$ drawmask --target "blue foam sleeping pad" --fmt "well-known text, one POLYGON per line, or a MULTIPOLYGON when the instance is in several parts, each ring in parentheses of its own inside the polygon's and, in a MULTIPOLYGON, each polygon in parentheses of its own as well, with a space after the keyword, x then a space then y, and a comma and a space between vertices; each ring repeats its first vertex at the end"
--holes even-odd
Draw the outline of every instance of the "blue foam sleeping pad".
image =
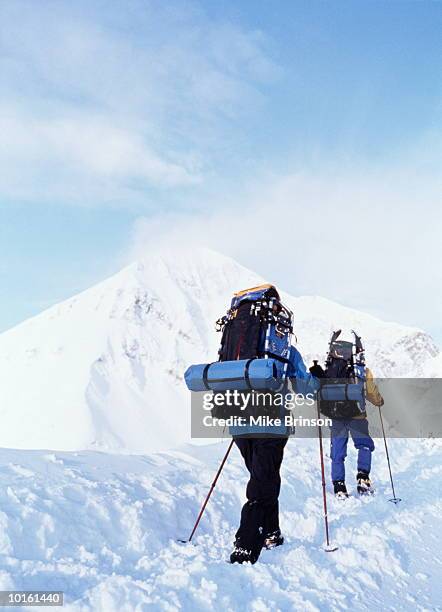
POLYGON ((352 383, 348 384, 342 383, 336 384, 323 384, 319 392, 319 395, 322 400, 331 401, 343 401, 347 400, 360 402, 364 402, 364 385, 361 383, 352 383))
POLYGON ((215 362, 210 364, 199 364, 190 366, 186 371, 184 376, 187 387, 192 391, 203 391, 210 390, 217 391, 234 390, 243 391, 251 389, 258 390, 275 390, 282 386, 284 373, 284 363, 274 359, 257 358, 255 359, 215 362))

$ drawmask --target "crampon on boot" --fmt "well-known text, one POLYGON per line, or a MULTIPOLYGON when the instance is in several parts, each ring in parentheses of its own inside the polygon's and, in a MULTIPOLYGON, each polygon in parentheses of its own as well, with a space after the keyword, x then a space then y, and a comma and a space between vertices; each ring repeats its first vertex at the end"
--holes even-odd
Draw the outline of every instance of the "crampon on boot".
POLYGON ((348 497, 348 494, 346 486, 344 481, 342 480, 336 480, 338 481, 333 481, 335 497, 339 499, 344 499, 348 497))
POLYGON ((373 489, 371 487, 371 482, 368 473, 363 471, 359 471, 356 476, 357 482, 357 490, 359 494, 364 495, 373 493, 373 489))
POLYGON ((254 554, 253 551, 243 548, 238 544, 235 543, 234 548, 230 556, 230 563, 234 564, 235 563, 243 564, 244 563, 248 563, 255 564, 258 558, 258 555, 254 554))
POLYGON ((279 529, 267 535, 264 541, 264 547, 268 550, 272 549, 283 544, 284 542, 284 538, 281 534, 281 532, 279 529))

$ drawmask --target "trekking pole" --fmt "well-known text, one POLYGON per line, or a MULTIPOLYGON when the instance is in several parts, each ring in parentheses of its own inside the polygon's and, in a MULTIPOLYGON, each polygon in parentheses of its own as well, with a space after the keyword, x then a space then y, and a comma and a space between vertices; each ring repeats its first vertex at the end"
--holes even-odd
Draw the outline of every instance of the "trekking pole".
POLYGON ((326 487, 325 474, 323 452, 323 442, 321 425, 319 424, 320 414, 319 406, 319 402, 317 403, 318 419, 318 434, 319 442, 320 458, 322 481, 323 503, 324 518, 326 538, 326 546, 324 550, 327 552, 332 552, 336 551, 338 547, 333 547, 330 543, 329 530, 328 519, 327 504, 326 487))
POLYGON ((234 442, 233 437, 221 463, 214 479, 210 488, 208 495, 207 495, 199 513, 198 516, 188 540, 178 540, 182 543, 190 543, 195 533, 213 491, 216 485, 218 479, 225 464, 234 442))
POLYGON ((395 492, 393 480, 391 467, 389 455, 386 438, 382 415, 381 406, 379 406, 379 411, 380 419, 383 435, 386 454, 387 459, 390 478, 393 495, 393 498, 389 500, 395 504, 399 503, 402 499, 396 497, 395 492))

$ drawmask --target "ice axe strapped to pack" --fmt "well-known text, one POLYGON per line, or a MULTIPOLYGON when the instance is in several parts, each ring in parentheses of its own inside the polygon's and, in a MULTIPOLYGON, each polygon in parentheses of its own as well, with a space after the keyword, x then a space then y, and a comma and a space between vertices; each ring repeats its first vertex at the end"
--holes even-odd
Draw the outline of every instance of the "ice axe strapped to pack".
POLYGON ((366 378, 364 349, 360 338, 353 330, 354 342, 339 340, 341 329, 332 333, 321 387, 318 393, 321 412, 328 416, 339 418, 356 416, 365 413, 365 384, 366 378))
POLYGON ((291 311, 281 303, 279 294, 273 285, 266 284, 234 293, 228 312, 216 322, 216 330, 222 333, 218 362, 193 365, 188 368, 185 374, 185 380, 188 388, 192 391, 201 391, 208 390, 221 391, 230 389, 247 390, 276 390, 284 384, 290 351, 293 315, 291 311))

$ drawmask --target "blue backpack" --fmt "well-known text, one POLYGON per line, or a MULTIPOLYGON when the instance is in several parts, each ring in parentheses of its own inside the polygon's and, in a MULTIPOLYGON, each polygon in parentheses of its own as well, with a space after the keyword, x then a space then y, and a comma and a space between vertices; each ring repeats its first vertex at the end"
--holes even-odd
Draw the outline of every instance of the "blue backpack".
POLYGON ((267 284, 234 293, 228 312, 216 322, 216 330, 222 333, 218 362, 190 366, 185 374, 186 384, 191 391, 201 391, 208 390, 221 391, 229 389, 246 390, 276 390, 283 385, 286 377, 290 352, 293 317, 292 312, 282 304, 277 289, 272 285, 267 284))

